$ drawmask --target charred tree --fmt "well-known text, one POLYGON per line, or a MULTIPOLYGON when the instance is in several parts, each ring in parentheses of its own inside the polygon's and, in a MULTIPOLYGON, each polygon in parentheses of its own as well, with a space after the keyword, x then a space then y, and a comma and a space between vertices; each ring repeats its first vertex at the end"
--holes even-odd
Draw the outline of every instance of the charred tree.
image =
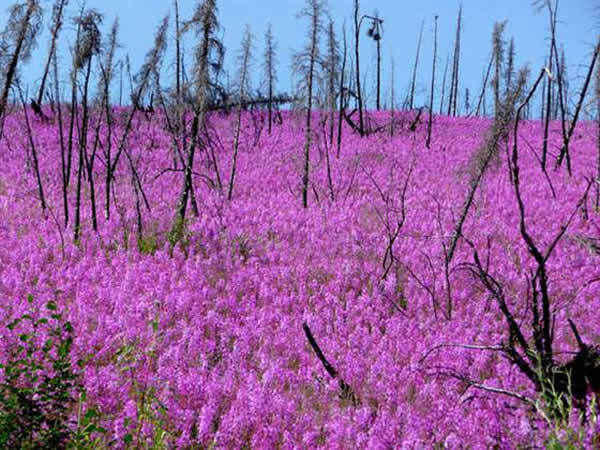
POLYGON ((247 26, 242 39, 241 48, 238 57, 239 70, 238 77, 238 99, 239 105, 236 113, 232 161, 229 186, 227 198, 228 200, 232 199, 234 184, 234 180, 236 172, 242 116, 242 112, 245 106, 245 102, 250 91, 249 79, 250 73, 252 43, 253 37, 249 27, 247 26))
POLYGON ((309 26, 307 35, 308 39, 306 47, 300 52, 295 55, 295 61, 294 68, 299 77, 299 90, 303 99, 306 110, 304 152, 302 182, 302 204, 303 208, 308 208, 308 192, 310 169, 310 151, 312 143, 312 129, 313 99, 318 66, 321 61, 321 56, 319 50, 319 44, 321 36, 324 30, 322 20, 327 6, 324 0, 306 0, 305 6, 297 16, 308 18, 309 26))
MULTIPOLYGON (((0 96, 0 119, 4 124, 4 118, 8 102, 8 98, 10 90, 16 76, 19 63, 29 59, 32 51, 36 44, 38 33, 41 27, 42 17, 42 10, 38 0, 28 0, 23 3, 16 3, 10 8, 8 21, 2 37, 3 41, 0 46, 9 49, 13 49, 9 53, 6 62, 6 71, 2 73, 4 82, 0 96)), ((0 124, 0 136, 3 127, 0 124)))
POLYGON ((434 30, 434 47, 432 67, 431 87, 430 94, 429 110, 428 127, 426 146, 428 148, 430 148, 431 138, 433 123, 433 105, 434 101, 435 81, 435 73, 437 53, 437 23, 438 17, 437 15, 433 18, 435 19, 434 30))
POLYGON ((414 106, 414 97, 416 81, 416 78, 421 47, 423 30, 425 22, 424 18, 421 23, 418 41, 417 42, 417 46, 415 58, 412 75, 410 88, 410 92, 408 104, 409 109, 412 110, 414 106))
POLYGON ((359 0, 354 0, 353 7, 355 41, 354 45, 355 49, 355 76, 356 92, 358 104, 359 122, 359 133, 362 137, 365 133, 365 129, 363 113, 363 103, 360 79, 360 52, 359 48, 360 32, 360 23, 363 18, 359 18, 359 7, 360 9, 359 0))
POLYGON ((273 101, 275 85, 277 78, 277 74, 275 69, 275 65, 277 61, 276 56, 276 51, 277 47, 272 32, 272 25, 269 24, 265 33, 265 41, 264 60, 263 67, 267 92, 267 97, 268 101, 267 105, 268 117, 268 133, 271 135, 273 119, 273 101))
POLYGON ((503 64, 504 63, 505 43, 503 35, 507 21, 499 23, 497 21, 494 25, 492 39, 493 57, 494 73, 494 77, 492 80, 492 86, 494 94, 494 102, 495 114, 500 113, 501 87, 501 79, 503 64))
POLYGON ((76 46, 73 65, 75 71, 74 78, 78 79, 79 72, 84 72, 82 91, 82 118, 79 133, 79 143, 76 196, 74 230, 74 241, 79 242, 81 234, 81 202, 82 180, 84 168, 87 172, 88 181, 90 184, 90 196, 92 212, 92 224, 94 231, 97 231, 97 226, 95 202, 95 191, 92 171, 93 165, 87 152, 88 140, 89 111, 88 106, 89 84, 93 57, 101 51, 101 40, 98 25, 102 22, 103 16, 95 10, 88 10, 75 20, 81 31, 76 46))
POLYGON ((338 92, 339 96, 338 119, 337 142, 337 146, 336 159, 340 157, 342 138, 342 118, 345 112, 346 92, 345 82, 347 55, 347 44, 345 23, 342 30, 343 38, 343 47, 341 65, 339 80, 339 87, 338 92))
POLYGON ((223 56, 223 49, 222 45, 215 36, 218 28, 216 0, 203 0, 198 3, 192 19, 185 23, 184 32, 191 28, 195 29, 200 40, 195 50, 194 76, 193 85, 194 90, 193 109, 194 113, 189 144, 185 151, 185 161, 181 191, 177 204, 175 220, 171 233, 173 237, 172 242, 179 241, 183 230, 186 213, 187 205, 193 191, 193 181, 192 177, 195 153, 200 131, 204 128, 211 87, 210 68, 219 67, 223 56), (217 61, 212 57, 215 52, 217 61))
POLYGON ((460 50, 460 41, 462 18, 462 3, 460 3, 457 20, 455 42, 451 80, 448 107, 448 115, 456 116, 457 112, 457 103, 459 80, 460 50))
POLYGON ((69 0, 57 0, 53 7, 52 24, 50 28, 51 37, 50 38, 50 46, 48 52, 47 60, 45 64, 43 73, 37 97, 37 104, 42 106, 46 82, 49 72, 51 63, 53 56, 56 51, 56 45, 63 23, 63 17, 65 8, 67 5, 69 0))

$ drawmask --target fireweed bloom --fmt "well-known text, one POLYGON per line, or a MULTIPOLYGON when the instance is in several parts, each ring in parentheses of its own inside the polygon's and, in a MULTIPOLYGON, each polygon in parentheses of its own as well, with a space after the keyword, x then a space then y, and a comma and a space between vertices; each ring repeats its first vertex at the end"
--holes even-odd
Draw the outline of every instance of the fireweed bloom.
MULTIPOLYGON (((163 172, 172 162, 172 142, 159 112, 150 119, 137 118, 128 147, 151 209, 142 208, 142 236, 137 236, 136 194, 126 162, 117 167, 110 221, 99 217, 98 233, 92 231, 86 190, 83 197, 81 243, 72 244, 70 228, 63 229, 59 138, 53 123, 33 123, 50 217, 43 219, 35 193, 36 185, 20 142, 27 142, 19 114, 9 116, 0 148, 0 325, 25 312, 28 293, 38 306, 53 299, 75 327, 73 359, 85 361, 82 383, 87 391, 87 406, 97 408, 101 424, 118 440, 138 429, 145 440, 164 430, 169 445, 267 448, 432 447, 492 447, 543 446, 552 429, 531 406, 514 398, 475 389, 451 374, 460 375, 483 384, 538 399, 531 382, 497 352, 445 345, 499 346, 507 337, 506 323, 493 298, 464 268, 472 261, 472 250, 460 239, 446 281, 444 245, 448 243, 468 188, 470 158, 484 138, 489 120, 438 117, 430 150, 425 149, 425 130, 360 138, 345 128, 341 155, 331 166, 336 201, 330 202, 324 154, 316 139, 311 162, 311 193, 308 210, 301 207, 301 152, 304 136, 292 113, 283 113, 283 123, 255 141, 251 113, 242 116, 242 133, 233 201, 228 202, 206 179, 215 179, 214 166, 198 157, 194 187, 199 216, 189 213, 181 240, 171 249, 169 237, 180 185, 180 172, 163 172), (340 397, 339 382, 330 378, 308 343, 301 326, 308 322, 324 354, 360 400, 356 405, 340 397), (411 163, 413 167, 405 198, 406 220, 393 246, 394 264, 384 281, 382 263, 388 241, 386 223, 394 225, 399 217, 402 189, 411 163), (451 320, 446 315, 448 301, 452 307, 451 320)), ((485 175, 462 232, 490 262, 490 272, 502 285, 509 305, 527 325, 528 276, 535 265, 519 234, 519 217, 504 155, 485 175)), ((576 349, 566 319, 573 319, 588 342, 598 342, 600 288, 598 256, 577 237, 599 238, 600 220, 589 197, 586 212, 579 212, 548 263, 557 353, 576 349)), ((574 173, 570 178, 563 169, 551 173, 555 199, 525 141, 537 149, 542 141, 541 126, 534 122, 521 124, 521 184, 530 234, 545 249, 578 202, 591 167, 595 167, 595 124, 580 122, 570 147, 574 173)), ((229 173, 233 135, 229 119, 212 115, 209 120, 223 143, 216 151, 221 175, 229 173)), ((104 205, 104 165, 94 164, 97 205, 104 205)), ((583 430, 584 445, 592 445, 594 422, 588 421, 583 430)), ((0 339, 0 358, 6 357, 8 340, 0 339)), ((554 145, 559 146, 560 133, 550 133, 554 145)))

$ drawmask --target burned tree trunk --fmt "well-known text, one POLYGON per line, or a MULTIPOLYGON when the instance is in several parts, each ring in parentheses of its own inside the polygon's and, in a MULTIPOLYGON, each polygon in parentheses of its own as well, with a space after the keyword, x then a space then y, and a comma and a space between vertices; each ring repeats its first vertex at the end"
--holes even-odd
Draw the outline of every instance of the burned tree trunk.
POLYGON ((46 82, 50 68, 51 62, 56 51, 56 45, 62 24, 64 10, 69 0, 57 0, 53 8, 53 12, 51 32, 50 46, 39 89, 37 99, 37 104, 41 106, 42 105, 46 82))

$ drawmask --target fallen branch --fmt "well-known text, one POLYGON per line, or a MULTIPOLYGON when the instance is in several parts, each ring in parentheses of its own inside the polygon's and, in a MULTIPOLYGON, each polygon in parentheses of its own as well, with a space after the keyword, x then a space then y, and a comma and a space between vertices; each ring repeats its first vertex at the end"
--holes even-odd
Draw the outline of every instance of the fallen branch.
POLYGON ((306 336, 315 353, 332 379, 339 379, 339 386, 341 391, 340 396, 343 400, 350 400, 353 405, 356 406, 360 404, 360 400, 351 387, 341 378, 336 370, 329 362, 321 350, 306 322, 303 322, 303 328, 306 336))

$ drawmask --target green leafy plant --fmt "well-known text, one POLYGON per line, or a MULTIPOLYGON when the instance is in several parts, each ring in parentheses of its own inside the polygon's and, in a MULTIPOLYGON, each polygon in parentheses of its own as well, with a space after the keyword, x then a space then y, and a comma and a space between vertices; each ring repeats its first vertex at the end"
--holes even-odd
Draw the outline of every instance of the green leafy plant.
MULTIPOLYGON (((4 376, 0 385, 0 448, 55 448, 64 447, 70 435, 69 416, 73 402, 72 394, 78 387, 78 375, 72 369, 69 355, 73 340, 73 329, 69 321, 63 321, 54 301, 45 305, 50 317, 35 318, 35 312, 31 311, 12 321, 7 326, 8 330, 17 337, 17 344, 9 349, 7 361, 0 364, 4 376)), ((33 304, 33 296, 28 296, 28 303, 33 304)))
MULTIPOLYGON (((536 405, 538 412, 550 427, 550 432, 546 440, 546 448, 554 450, 573 450, 585 447, 586 433, 586 423, 585 412, 578 409, 573 399, 571 374, 563 367, 554 367, 551 376, 544 376, 539 362, 536 372, 540 381, 541 391, 536 405), (555 386, 555 380, 562 378, 567 379, 567 391, 563 392, 555 386), (577 420, 573 420, 575 416, 577 420)), ((598 420, 598 416, 596 412, 596 397, 592 397, 592 401, 589 409, 591 413, 588 426, 595 430, 598 420)))
POLYGON ((76 443, 91 442, 91 434, 105 431, 92 423, 95 416, 95 410, 88 410, 82 418, 81 409, 86 396, 80 385, 80 373, 72 367, 70 355, 73 341, 73 328, 70 322, 64 320, 62 314, 58 312, 56 303, 51 301, 45 305, 47 316, 33 309, 33 298, 30 294, 27 299, 31 310, 7 324, 9 336, 14 338, 14 345, 9 346, 6 361, 1 361, 0 368, 2 375, 0 386, 0 448, 46 449, 67 448, 87 448, 76 443), (80 413, 76 424, 71 420, 76 393, 80 391, 80 413))
POLYGON ((152 255, 160 248, 160 243, 158 235, 154 233, 150 233, 152 234, 138 236, 137 242, 138 246, 138 251, 143 254, 152 255))

